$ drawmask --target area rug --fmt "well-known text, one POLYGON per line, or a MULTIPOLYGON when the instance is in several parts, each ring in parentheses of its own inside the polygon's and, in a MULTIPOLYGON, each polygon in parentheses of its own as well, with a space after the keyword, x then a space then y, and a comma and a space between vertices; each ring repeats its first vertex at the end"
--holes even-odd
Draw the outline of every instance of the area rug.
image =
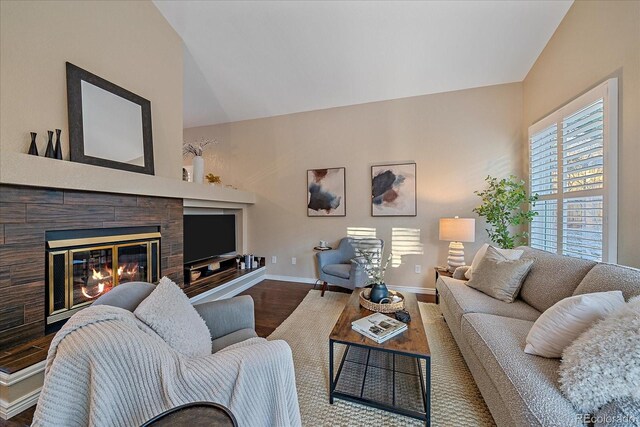
MULTIPOLYGON (((353 403, 335 399, 333 406, 329 402, 328 394, 329 364, 329 334, 342 311, 350 295, 336 292, 326 292, 324 297, 320 297, 320 291, 312 290, 295 310, 268 338, 286 340, 292 349, 302 422, 304 426, 420 426, 425 424, 418 420, 353 403)), ((424 303, 419 304, 432 355, 431 421, 433 426, 494 426, 494 422, 445 322, 437 305, 424 303)), ((338 350, 335 355, 337 364, 343 353, 338 350)))

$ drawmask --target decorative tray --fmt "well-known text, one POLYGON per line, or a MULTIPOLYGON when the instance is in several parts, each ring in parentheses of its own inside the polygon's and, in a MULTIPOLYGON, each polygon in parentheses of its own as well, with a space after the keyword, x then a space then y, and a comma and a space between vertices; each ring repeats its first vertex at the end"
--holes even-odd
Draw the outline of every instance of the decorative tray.
POLYGON ((403 310, 405 305, 404 296, 399 292, 393 291, 389 291, 389 297, 388 295, 389 302, 385 301, 388 299, 383 299, 384 303, 374 303, 369 299, 370 289, 363 289, 359 294, 360 305, 366 309, 371 311, 383 313, 394 313, 400 310, 403 310))

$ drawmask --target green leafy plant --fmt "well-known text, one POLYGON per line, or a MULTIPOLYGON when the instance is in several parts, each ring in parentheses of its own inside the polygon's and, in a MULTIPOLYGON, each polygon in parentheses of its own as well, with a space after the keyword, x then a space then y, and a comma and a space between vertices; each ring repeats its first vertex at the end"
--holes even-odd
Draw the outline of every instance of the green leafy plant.
POLYGON ((524 181, 512 175, 507 178, 500 179, 489 176, 485 179, 488 187, 482 191, 474 191, 483 200, 480 206, 473 209, 478 215, 485 218, 489 227, 486 230, 491 240, 503 249, 512 248, 519 244, 527 244, 528 233, 524 231, 512 234, 511 228, 515 226, 520 227, 530 223, 537 212, 530 209, 538 199, 538 195, 528 196, 524 181))

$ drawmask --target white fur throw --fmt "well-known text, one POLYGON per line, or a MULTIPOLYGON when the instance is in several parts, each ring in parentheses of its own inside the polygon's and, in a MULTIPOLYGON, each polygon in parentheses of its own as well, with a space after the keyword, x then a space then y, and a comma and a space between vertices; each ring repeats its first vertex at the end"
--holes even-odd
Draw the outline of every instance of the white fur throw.
POLYGON ((168 277, 163 277, 157 286, 146 299, 141 302, 134 312, 135 316, 147 325, 163 338, 165 342, 175 350, 187 356, 200 357, 209 355, 212 351, 210 332, 205 322, 191 304, 185 293, 172 281, 168 277))
POLYGON ((585 332, 564 350, 559 372, 560 389, 577 409, 586 413, 592 413, 610 402, 627 398, 640 402, 640 297, 635 297, 621 308, 598 322, 585 332))

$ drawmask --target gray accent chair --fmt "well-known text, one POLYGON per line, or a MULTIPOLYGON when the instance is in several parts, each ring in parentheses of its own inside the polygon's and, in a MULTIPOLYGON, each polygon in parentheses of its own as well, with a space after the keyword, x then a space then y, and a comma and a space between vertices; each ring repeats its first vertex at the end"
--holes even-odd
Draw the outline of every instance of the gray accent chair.
MULTIPOLYGON (((208 302, 194 305, 195 309, 204 320, 210 332, 212 340, 212 354, 224 348, 247 339, 257 337, 255 330, 254 303, 250 296, 239 296, 230 299, 208 302)), ((155 285, 144 282, 129 282, 117 286, 107 293, 98 298, 92 305, 108 305, 126 309, 133 312, 140 303, 155 289, 155 285)))
POLYGON ((318 262, 319 274, 319 278, 323 281, 321 296, 323 296, 329 284, 337 285, 344 288, 351 289, 365 286, 367 281, 368 277, 363 265, 357 261, 356 246, 365 250, 372 247, 372 244, 378 246, 381 254, 384 247, 384 241, 379 239, 355 239, 346 237, 340 240, 337 249, 318 252, 316 256, 318 262))

